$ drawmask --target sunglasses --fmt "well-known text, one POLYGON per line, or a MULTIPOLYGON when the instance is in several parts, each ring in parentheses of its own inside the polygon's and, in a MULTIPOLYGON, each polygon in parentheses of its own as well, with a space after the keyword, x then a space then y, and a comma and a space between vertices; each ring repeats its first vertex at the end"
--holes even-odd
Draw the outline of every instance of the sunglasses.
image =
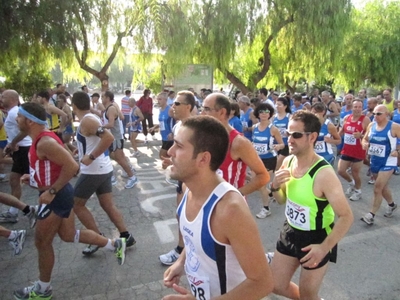
POLYGON ((270 113, 270 110, 259 110, 260 115, 261 114, 263 114, 266 113, 264 114, 270 113))
POLYGON ((175 101, 172 103, 176 106, 180 106, 181 104, 186 105, 189 103, 184 103, 176 101, 175 101))
POLYGON ((293 132, 285 131, 286 136, 288 137, 292 136, 295 139, 299 139, 303 137, 304 135, 308 135, 312 133, 310 132, 293 132))
POLYGON ((372 115, 376 116, 374 115, 380 116, 384 114, 383 112, 375 112, 377 113, 373 112, 372 115))

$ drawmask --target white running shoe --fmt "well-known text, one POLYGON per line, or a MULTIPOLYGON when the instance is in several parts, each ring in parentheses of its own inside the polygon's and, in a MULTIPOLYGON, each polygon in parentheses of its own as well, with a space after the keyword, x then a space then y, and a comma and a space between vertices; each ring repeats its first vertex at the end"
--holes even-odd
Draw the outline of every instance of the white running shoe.
POLYGON ((346 194, 347 196, 353 193, 354 189, 354 184, 350 183, 348 186, 347 191, 346 189, 346 194))
POLYGON ((393 213, 397 208, 397 204, 396 205, 395 203, 393 207, 388 205, 387 204, 386 211, 384 214, 385 217, 391 218, 393 213))
POLYGON ((14 231, 16 235, 15 236, 13 239, 9 239, 9 242, 12 247, 13 247, 14 251, 14 256, 17 255, 18 255, 22 252, 24 243, 25 241, 26 234, 26 230, 17 230, 19 231, 14 231))
POLYGON ((256 215, 257 218, 262 219, 263 219, 271 215, 271 211, 266 209, 266 208, 263 207, 261 211, 257 214, 256 215))
POLYGON ((129 189, 134 187, 138 182, 138 180, 136 176, 132 176, 131 178, 128 178, 128 180, 125 186, 125 189, 129 189))
POLYGON ((159 256, 159 260, 160 260, 162 264, 170 266, 171 265, 179 258, 180 254, 174 249, 167 253, 159 256))
POLYGON ((361 200, 362 194, 360 189, 360 191, 354 190, 353 194, 349 197, 349 200, 354 201, 356 201, 361 200))
POLYGON ((365 223, 369 225, 373 225, 374 223, 374 218, 372 214, 370 213, 368 213, 362 217, 361 220, 365 222, 365 223))

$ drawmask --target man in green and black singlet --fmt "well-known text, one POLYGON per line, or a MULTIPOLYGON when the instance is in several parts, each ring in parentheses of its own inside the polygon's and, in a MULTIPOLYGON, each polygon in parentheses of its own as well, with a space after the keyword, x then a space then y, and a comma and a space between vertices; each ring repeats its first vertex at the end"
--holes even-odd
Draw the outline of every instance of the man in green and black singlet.
POLYGON ((287 132, 290 155, 284 160, 281 168, 276 172, 271 188, 277 201, 286 206, 285 213, 286 219, 277 244, 277 248, 271 266, 274 278, 274 293, 293 299, 320 299, 318 293, 328 266, 327 261, 335 262, 337 243, 342 239, 349 229, 353 221, 353 215, 342 190, 340 182, 331 165, 314 152, 314 145, 319 134, 321 125, 317 117, 309 112, 305 111, 297 111, 290 119, 287 132), (290 281, 296 270, 301 265, 299 286, 290 281), (337 216, 337 223, 333 226, 335 215, 337 216))

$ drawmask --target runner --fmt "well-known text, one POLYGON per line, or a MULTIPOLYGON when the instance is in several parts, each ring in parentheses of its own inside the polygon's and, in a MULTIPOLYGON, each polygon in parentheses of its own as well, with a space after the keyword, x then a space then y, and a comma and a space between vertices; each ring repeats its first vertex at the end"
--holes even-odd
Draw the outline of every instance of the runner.
POLYGON ((80 242, 97 245, 116 251, 118 263, 123 265, 125 257, 125 249, 126 243, 125 239, 110 240, 90 230, 75 230, 73 204, 73 189, 69 182, 79 169, 78 165, 64 147, 62 141, 52 132, 45 128, 47 123, 45 109, 36 103, 23 103, 18 111, 17 123, 21 132, 30 135, 33 141, 29 154, 29 158, 31 174, 27 174, 22 177, 22 181, 38 188, 40 194, 39 201, 38 219, 35 234, 35 245, 38 251, 39 279, 33 285, 14 291, 14 298, 19 299, 52 299, 51 276, 55 258, 52 242, 56 234, 65 242, 80 242))
POLYGON ((397 139, 400 138, 400 125, 388 120, 390 114, 388 108, 384 105, 378 105, 374 110, 374 121, 369 125, 365 136, 363 140, 363 145, 364 149, 368 149, 368 154, 370 155, 371 171, 375 179, 374 192, 372 207, 369 213, 368 213, 360 219, 369 225, 374 224, 374 218, 380 207, 382 202, 383 197, 388 203, 384 216, 389 218, 392 217, 393 213, 397 208, 397 204, 394 203, 391 191, 388 184, 392 174, 397 166, 397 158, 399 154, 399 150, 397 147, 397 139))
POLYGON ((273 282, 255 222, 243 198, 237 190, 223 180, 216 172, 225 157, 228 148, 229 136, 223 125, 212 117, 200 116, 186 120, 174 138, 174 144, 169 150, 173 163, 171 175, 175 179, 184 181, 187 186, 183 199, 177 210, 181 232, 184 237, 185 249, 176 263, 169 268, 164 274, 164 283, 167 287, 171 287, 181 295, 175 295, 164 296, 164 300, 179 299, 214 299, 222 294, 227 299, 261 299, 272 291, 273 282), (190 286, 190 291, 178 285, 180 278, 185 272, 190 286))
POLYGON ((340 182, 331 166, 322 158, 315 153, 314 145, 318 137, 321 125, 317 117, 307 111, 300 111, 293 114, 288 127, 288 142, 291 155, 285 159, 280 170, 276 171, 271 187, 277 202, 286 205, 285 213, 286 219, 277 244, 275 254, 271 264, 272 273, 274 278, 274 293, 292 299, 320 299, 318 293, 328 267, 328 261, 336 262, 337 243, 342 239, 349 229, 353 221, 352 212, 344 195, 342 189, 331 188, 335 186, 340 186, 340 182), (301 266, 299 286, 290 281, 295 272, 301 266), (335 214, 337 218, 334 226, 335 214))

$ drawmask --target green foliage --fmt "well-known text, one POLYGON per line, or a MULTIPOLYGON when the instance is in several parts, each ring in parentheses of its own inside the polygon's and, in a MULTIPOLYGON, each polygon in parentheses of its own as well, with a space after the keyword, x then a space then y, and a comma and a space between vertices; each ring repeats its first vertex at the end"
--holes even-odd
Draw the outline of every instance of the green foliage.
POLYGON ((357 87, 362 85, 367 81, 371 84, 385 86, 394 86, 399 78, 400 62, 399 40, 400 32, 400 2, 396 1, 390 2, 376 0, 366 4, 365 7, 359 10, 354 10, 351 19, 352 23, 350 27, 351 30, 346 34, 344 50, 341 57, 341 63, 336 66, 337 78, 339 82, 347 87, 357 87))
POLYGON ((47 90, 48 88, 52 86, 52 82, 50 74, 46 71, 37 69, 30 70, 22 65, 13 72, 13 73, 8 76, 4 86, 8 89, 13 89, 17 91, 24 100, 24 101, 28 101, 33 94, 43 90, 47 90))

